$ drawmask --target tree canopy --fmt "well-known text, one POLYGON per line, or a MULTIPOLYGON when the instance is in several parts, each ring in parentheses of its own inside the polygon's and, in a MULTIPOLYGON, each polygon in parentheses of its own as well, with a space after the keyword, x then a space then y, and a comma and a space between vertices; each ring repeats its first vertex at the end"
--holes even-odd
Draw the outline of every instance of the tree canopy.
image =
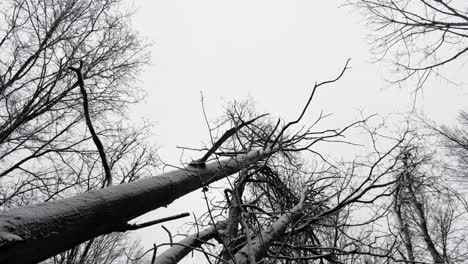
MULTIPOLYGON (((467 231, 466 162, 468 144, 466 111, 460 112, 458 127, 438 124, 414 114, 394 122, 376 115, 364 116, 333 127, 321 126, 330 115, 310 112, 322 90, 343 81, 352 63, 348 59, 333 78, 313 84, 304 96, 299 112, 290 120, 256 111, 252 101, 230 101, 215 121, 209 121, 202 101, 210 142, 203 148, 182 147, 197 157, 162 170, 156 146, 151 140, 152 124, 130 120, 128 108, 143 98, 144 92, 136 84, 138 74, 149 61, 148 45, 131 26, 130 17, 121 0, 5 0, 0 3, 0 186, 0 263, 159 263, 178 263, 190 253, 197 252, 197 258, 208 263, 367 263, 466 263, 468 258, 467 231), (134 219, 158 208, 171 206, 173 201, 199 189, 206 207, 205 213, 194 217, 182 240, 176 240, 173 231, 164 227, 169 239, 158 239, 152 247, 144 247, 129 236, 129 232, 187 216, 188 212, 135 224, 134 219), (355 155, 348 159, 320 151, 334 143, 352 147, 355 155), (355 143, 352 136, 365 138, 364 142, 355 143), (385 127, 389 124, 398 128, 391 131, 385 127)), ((374 49, 379 59, 390 59, 398 82, 417 77, 417 90, 434 74, 441 76, 443 66, 463 60, 466 53, 467 9, 462 1, 347 1, 350 5, 363 11, 373 31, 374 49)))

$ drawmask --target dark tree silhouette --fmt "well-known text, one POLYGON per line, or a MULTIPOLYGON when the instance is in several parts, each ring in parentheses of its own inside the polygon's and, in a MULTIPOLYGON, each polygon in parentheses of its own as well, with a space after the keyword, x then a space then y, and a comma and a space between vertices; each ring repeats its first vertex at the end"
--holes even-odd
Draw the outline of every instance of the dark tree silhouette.
POLYGON ((6 0, 0 2, 0 160, 2 167, 0 173, 0 204, 3 210, 60 199, 102 187, 111 174, 115 184, 131 182, 144 176, 154 174, 159 164, 156 153, 156 148, 149 143, 151 125, 133 123, 126 119, 126 109, 128 105, 140 101, 141 93, 133 83, 141 67, 147 63, 148 57, 146 46, 129 26, 129 13, 123 12, 118 0, 91 1, 83 0, 52 1, 48 0, 6 0))
POLYGON ((86 126, 83 103, 84 99, 75 74, 69 67, 76 67, 83 61, 82 78, 86 84, 87 92, 88 118, 92 120, 97 134, 103 141, 114 174, 123 172, 114 176, 119 181, 136 175, 126 175, 132 166, 127 164, 127 168, 120 171, 115 170, 132 159, 127 155, 133 156, 138 165, 133 172, 155 162, 154 147, 140 148, 148 128, 142 130, 139 136, 133 134, 141 129, 131 127, 125 119, 125 109, 128 104, 139 100, 138 89, 132 85, 135 75, 146 61, 145 46, 128 26, 128 15, 119 11, 119 1, 112 0, 100 1, 72 0, 63 1, 7 0, 0 3, 0 91, 0 143, 2 168, 0 174, 1 198, 0 202, 4 209, 57 198, 96 188, 104 178, 101 162, 86 126))

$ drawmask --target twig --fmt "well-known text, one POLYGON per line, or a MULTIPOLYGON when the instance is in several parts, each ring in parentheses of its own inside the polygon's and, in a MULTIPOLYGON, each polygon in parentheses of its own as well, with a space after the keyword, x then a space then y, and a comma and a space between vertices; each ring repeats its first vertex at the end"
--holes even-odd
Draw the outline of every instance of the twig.
POLYGON ((170 245, 172 248, 173 244, 173 240, 171 232, 163 225, 160 226, 168 233, 168 236, 170 241, 170 245))
POLYGON ((271 145, 272 149, 281 137, 288 127, 297 123, 302 119, 312 100, 315 94, 317 88, 323 85, 324 85, 335 82, 341 78, 347 69, 349 69, 348 66, 350 59, 348 59, 345 64, 340 74, 334 79, 315 84, 310 96, 299 117, 295 120, 290 122, 284 126, 278 135, 273 142, 272 147, 271 145))
POLYGON ((157 251, 157 246, 156 244, 152 244, 154 245, 153 250, 154 248, 152 259, 151 264, 155 264, 156 257, 157 251))

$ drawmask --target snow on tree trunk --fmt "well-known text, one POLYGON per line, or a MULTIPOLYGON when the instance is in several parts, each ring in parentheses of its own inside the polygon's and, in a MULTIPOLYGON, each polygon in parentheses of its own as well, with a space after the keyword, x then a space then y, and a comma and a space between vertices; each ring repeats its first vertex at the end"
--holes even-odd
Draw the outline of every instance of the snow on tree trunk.
POLYGON ((201 166, 190 166, 157 176, 82 194, 73 197, 10 210, 0 214, 0 263, 36 263, 55 255, 76 245, 98 236, 116 231, 122 231, 128 221, 150 211, 169 204, 176 199, 205 185, 233 174, 263 158, 268 157, 273 152, 268 150, 256 150, 222 161, 217 161, 201 166))
POLYGON ((251 244, 247 244, 240 250, 235 254, 233 263, 238 264, 249 264, 251 258, 255 259, 255 263, 265 257, 266 251, 274 241, 278 240, 285 232, 287 228, 290 224, 295 222, 302 216, 302 212, 304 207, 303 204, 305 192, 304 191, 300 202, 288 212, 284 214, 269 227, 261 232, 260 236, 253 240, 251 244))
POLYGON ((195 248, 199 247, 206 242, 211 239, 217 236, 219 231, 226 228, 226 223, 223 222, 216 224, 216 227, 214 226, 208 228, 196 234, 191 235, 175 244, 156 258, 155 264, 175 264, 177 263, 188 254, 195 248))

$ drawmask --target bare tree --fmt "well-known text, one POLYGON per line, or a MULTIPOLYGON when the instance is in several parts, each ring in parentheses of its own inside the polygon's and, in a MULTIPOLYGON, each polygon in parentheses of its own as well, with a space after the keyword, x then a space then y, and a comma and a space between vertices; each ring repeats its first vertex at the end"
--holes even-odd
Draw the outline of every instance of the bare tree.
MULTIPOLYGON (((117 160, 109 160, 110 164, 118 162, 119 149, 108 149, 124 142, 126 138, 135 140, 127 149, 140 145, 145 132, 135 137, 130 134, 139 130, 125 124, 125 106, 140 99, 138 89, 132 85, 135 75, 147 60, 145 46, 128 26, 128 14, 120 12, 119 1, 113 0, 100 1, 72 0, 63 1, 7 0, 0 2, 0 158, 2 165, 0 176, 2 204, 5 209, 67 196, 96 188, 104 180, 103 165, 85 122, 85 112, 93 122, 95 134, 102 138, 104 151, 117 160), (78 66, 83 61, 82 76, 88 90, 86 98, 81 91, 75 73, 68 68, 78 66), (85 100, 88 107, 83 107, 85 100)), ((148 147, 140 158, 155 163, 154 148, 148 147)))
POLYGON ((457 60, 463 62, 468 50, 468 36, 466 32, 468 28, 468 7, 465 1, 437 0, 433 1, 387 0, 352 0, 347 2, 362 11, 366 16, 367 23, 371 28, 371 37, 374 41, 374 52, 378 60, 384 59, 389 60, 395 67, 396 74, 400 74, 395 81, 402 81, 415 76, 419 81, 417 89, 421 87, 430 75, 443 76, 442 67, 457 60))
MULTIPOLYGON (((190 163, 185 167, 158 176, 129 183, 112 186, 100 190, 88 192, 74 197, 8 210, 0 215, 0 224, 2 244, 0 262, 28 263, 44 259, 95 237, 113 232, 122 232, 131 230, 148 224, 142 224, 137 227, 127 221, 156 208, 170 204, 173 200, 201 187, 205 188, 210 183, 244 170, 274 161, 276 155, 283 155, 288 159, 288 153, 298 153, 302 151, 313 151, 311 147, 320 142, 341 137, 345 131, 359 122, 354 123, 341 129, 314 131, 310 128, 291 133, 290 128, 301 121, 313 98, 317 89, 321 86, 335 82, 342 76, 347 68, 347 63, 339 76, 332 80, 316 84, 302 111, 297 119, 280 126, 280 122, 268 129, 261 129, 260 116, 247 121, 240 116, 236 119, 235 126, 225 132, 213 145, 202 158, 190 163), (234 151, 225 152, 223 144, 236 145, 234 151), (225 160, 220 160, 219 156, 230 156, 225 160), (251 135, 250 139, 246 135, 251 135)), ((359 199, 363 194, 356 192, 347 198, 354 200, 359 199)))
MULTIPOLYGON (((146 46, 128 25, 130 13, 121 11, 120 0, 95 1, 81 0, 54 1, 18 0, 7 0, 0 2, 0 159, 2 166, 0 173, 0 204, 3 210, 37 203, 50 201, 101 188, 105 182, 110 183, 111 175, 115 183, 127 183, 148 175, 154 174, 159 164, 155 148, 148 140, 151 125, 133 123, 126 119, 126 109, 128 105, 139 101, 141 92, 133 83, 139 70, 148 61, 146 46)), ((112 235, 81 246, 91 245, 95 249, 95 243, 114 239, 117 244, 124 237, 112 235)), ((78 245, 64 255, 71 256, 79 251, 78 245)), ((61 258, 65 263, 72 260, 61 258)))
MULTIPOLYGON (((192 229, 193 233, 181 241, 157 244, 156 248, 159 253, 164 246, 172 246, 157 257, 155 263, 161 264, 176 263, 193 250, 201 252, 207 259, 208 263, 360 263, 364 256, 386 257, 387 251, 383 248, 378 248, 382 252, 378 255, 374 239, 379 236, 374 225, 386 215, 386 210, 375 210, 372 206, 379 201, 385 201, 395 193, 395 174, 401 172, 401 164, 397 161, 406 142, 406 136, 392 140, 386 151, 377 151, 368 157, 350 162, 333 164, 323 156, 310 148, 305 152, 300 151, 305 138, 317 143, 338 140, 343 137, 344 130, 315 131, 315 126, 320 120, 310 127, 303 127, 300 133, 284 132, 273 122, 258 121, 248 129, 240 131, 228 141, 218 153, 226 155, 248 149, 257 142, 275 142, 279 135, 283 136, 276 142, 285 148, 279 153, 240 171, 238 177, 228 183, 228 187, 222 191, 212 188, 203 191, 206 197, 207 213, 198 218, 192 229), (373 210, 369 216, 363 218, 360 214, 369 209, 373 210), (224 194, 223 199, 218 198, 220 193, 224 194)), ((247 103, 234 103, 229 109, 226 119, 233 124, 237 124, 255 115, 247 103)), ((227 122, 221 118, 220 123, 227 122)), ((319 119, 325 118, 320 114, 319 119)))
POLYGON ((379 250, 370 252, 376 259, 390 263, 465 263, 468 256, 466 248, 465 238, 468 234, 466 227, 466 212, 464 196, 455 188, 456 182, 451 181, 451 171, 446 169, 443 162, 437 158, 442 154, 438 152, 428 152, 427 142, 416 136, 413 141, 402 149, 402 153, 398 158, 401 169, 394 174, 396 181, 393 198, 388 200, 385 204, 388 208, 385 219, 386 227, 379 230, 380 239, 375 241, 375 245, 379 245, 379 250))
POLYGON ((444 260, 436 246, 429 230, 429 218, 425 203, 425 199, 427 195, 427 190, 424 190, 424 185, 431 185, 435 183, 429 181, 429 179, 421 177, 417 178, 416 173, 416 168, 417 164, 412 160, 411 151, 407 151, 402 159, 404 170, 399 176, 399 185, 395 197, 395 201, 396 213, 400 223, 400 227, 405 238, 405 243, 408 253, 408 261, 415 261, 412 237, 408 228, 408 220, 416 224, 416 227, 419 232, 418 236, 421 237, 425 244, 425 247, 429 253, 434 263, 445 263, 449 260, 444 260))

